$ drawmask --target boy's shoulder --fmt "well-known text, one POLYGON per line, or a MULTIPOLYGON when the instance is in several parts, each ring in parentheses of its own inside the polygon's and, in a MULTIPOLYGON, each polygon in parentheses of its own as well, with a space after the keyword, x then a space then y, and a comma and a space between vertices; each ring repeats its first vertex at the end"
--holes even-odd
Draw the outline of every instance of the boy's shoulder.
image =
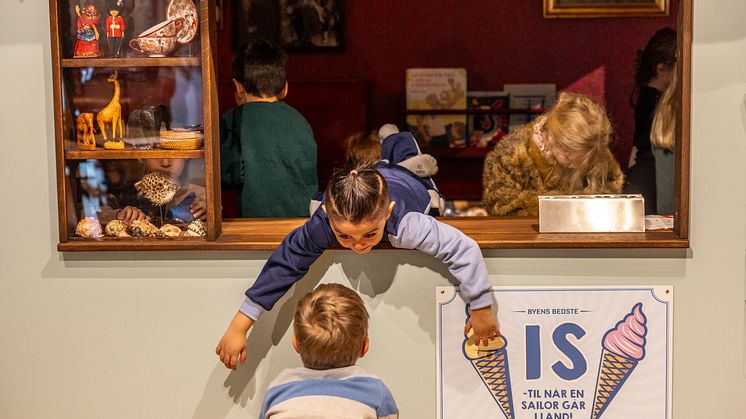
POLYGON ((296 407, 293 399, 303 398, 302 402, 307 410, 315 400, 321 403, 318 407, 325 409, 329 409, 342 403, 348 408, 355 408, 344 400, 360 404, 359 407, 375 410, 379 416, 385 416, 398 412, 396 404, 390 391, 380 379, 375 376, 368 374, 363 368, 356 366, 324 370, 314 370, 306 368, 296 368, 283 370, 270 385, 267 391, 264 409, 283 409, 292 410, 296 407))
POLYGON ((316 380, 344 380, 354 378, 365 378, 374 381, 381 381, 376 376, 369 374, 361 367, 354 365, 346 367, 321 370, 316 370, 303 367, 293 368, 289 368, 282 371, 269 386, 270 388, 291 383, 295 383, 303 381, 316 380))
POLYGON ((286 128, 297 128, 310 129, 310 125, 303 115, 293 107, 282 101, 275 102, 248 102, 230 109, 221 116, 223 123, 231 123, 235 119, 242 122, 248 122, 258 120, 267 122, 281 120, 283 124, 286 128))

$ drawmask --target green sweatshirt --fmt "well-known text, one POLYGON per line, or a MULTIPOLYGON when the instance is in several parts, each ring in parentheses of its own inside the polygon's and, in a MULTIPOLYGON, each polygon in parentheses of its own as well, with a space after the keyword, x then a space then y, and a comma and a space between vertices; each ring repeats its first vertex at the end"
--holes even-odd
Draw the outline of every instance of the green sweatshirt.
POLYGON ((310 125, 296 110, 282 102, 250 102, 229 110, 220 119, 220 158, 222 182, 226 185, 241 186, 240 207, 241 216, 247 218, 307 217, 309 213, 309 203, 312 196, 318 189, 316 162, 317 148, 310 125))

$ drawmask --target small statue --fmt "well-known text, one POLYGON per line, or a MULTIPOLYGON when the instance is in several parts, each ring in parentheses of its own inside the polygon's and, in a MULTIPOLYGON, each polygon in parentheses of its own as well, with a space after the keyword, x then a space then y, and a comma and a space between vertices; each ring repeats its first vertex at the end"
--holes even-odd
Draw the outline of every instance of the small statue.
POLYGON ((76 58, 92 58, 99 57, 101 54, 98 43, 99 35, 96 25, 98 24, 100 17, 94 4, 88 4, 81 10, 79 5, 74 6, 78 16, 77 23, 77 33, 73 56, 76 58))
POLYGON ((104 139, 104 149, 115 149, 120 150, 124 149, 124 143, 121 138, 124 138, 123 129, 123 124, 121 116, 120 91, 120 84, 117 79, 118 75, 116 71, 108 77, 107 81, 114 84, 114 94, 111 100, 107 106, 97 113, 96 120, 98 125, 104 139), (111 125, 111 141, 107 138, 106 127, 107 122, 111 125), (117 127, 119 130, 119 137, 117 137, 117 127))
POLYGON ((167 130, 170 130, 170 117, 168 107, 164 104, 156 104, 152 105, 147 105, 140 108, 136 109, 129 114, 128 125, 129 138, 145 138, 149 139, 154 143, 158 141, 161 127, 164 123, 167 130))
POLYGON ((107 7, 109 16, 106 20, 106 33, 110 56, 116 58, 120 58, 120 51, 125 29, 125 23, 121 13, 123 10, 122 0, 110 0, 107 7))
POLYGON ((96 149, 93 120, 93 113, 81 113, 76 119, 76 133, 77 131, 76 141, 78 148, 82 150, 87 150, 91 151, 96 149))

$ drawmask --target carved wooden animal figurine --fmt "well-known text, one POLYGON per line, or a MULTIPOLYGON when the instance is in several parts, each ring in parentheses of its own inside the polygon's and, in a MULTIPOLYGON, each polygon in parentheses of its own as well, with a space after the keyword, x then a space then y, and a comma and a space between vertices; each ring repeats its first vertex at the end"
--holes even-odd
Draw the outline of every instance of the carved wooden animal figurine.
POLYGON ((140 108, 136 109, 129 114, 128 121, 128 126, 129 138, 149 138, 154 142, 158 141, 162 123, 165 123, 167 130, 170 130, 170 116, 168 108, 165 104, 157 104, 153 105, 147 105, 140 108))
POLYGON ((82 150, 95 150, 96 148, 93 122, 94 116, 92 113, 81 113, 76 119, 76 133, 77 131, 76 141, 78 148, 82 150))
POLYGON ((121 116, 120 91, 120 85, 117 79, 118 75, 116 72, 107 78, 107 81, 114 84, 114 94, 108 105, 97 114, 96 119, 100 130, 103 136, 105 149, 124 149, 124 143, 121 139, 124 137, 123 132, 123 124, 121 116), (107 123, 111 125, 111 141, 107 138, 106 127, 107 123), (117 137, 117 127, 119 130, 119 137, 117 137))

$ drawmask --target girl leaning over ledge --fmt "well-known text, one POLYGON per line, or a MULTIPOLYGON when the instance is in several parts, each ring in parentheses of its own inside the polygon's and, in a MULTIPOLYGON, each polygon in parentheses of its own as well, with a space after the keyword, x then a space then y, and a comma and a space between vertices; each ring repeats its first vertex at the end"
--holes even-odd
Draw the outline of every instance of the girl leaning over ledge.
POLYGON ((516 215, 538 216, 538 195, 621 193, 624 176, 609 147, 612 134, 612 128, 604 109, 590 99, 582 95, 562 92, 559 96, 557 102, 549 111, 530 123, 517 128, 498 143, 485 159, 483 178, 483 204, 491 216, 516 215))

